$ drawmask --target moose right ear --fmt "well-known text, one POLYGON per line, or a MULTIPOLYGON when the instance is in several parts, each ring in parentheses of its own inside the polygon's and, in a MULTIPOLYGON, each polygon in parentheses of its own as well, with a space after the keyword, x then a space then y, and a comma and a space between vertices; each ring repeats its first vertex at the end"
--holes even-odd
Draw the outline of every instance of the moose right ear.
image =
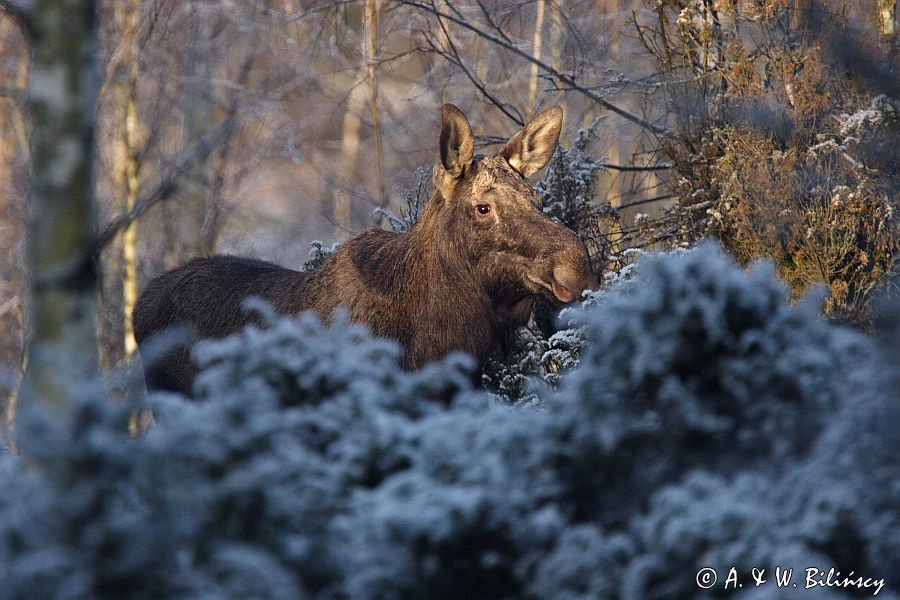
POLYGON ((474 147, 474 139, 470 125, 464 114, 455 106, 449 103, 442 106, 442 123, 439 141, 441 164, 448 175, 457 180, 472 162, 474 147))
POLYGON ((548 163, 557 145, 563 118, 563 111, 561 107, 556 106, 545 110, 537 115, 519 132, 509 141, 500 154, 510 165, 514 169, 524 177, 527 178, 536 173, 548 163))

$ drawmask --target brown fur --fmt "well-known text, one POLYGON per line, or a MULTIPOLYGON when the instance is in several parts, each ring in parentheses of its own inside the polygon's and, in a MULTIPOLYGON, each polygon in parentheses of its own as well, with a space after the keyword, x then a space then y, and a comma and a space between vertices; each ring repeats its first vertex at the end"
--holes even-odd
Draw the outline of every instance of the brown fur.
POLYGON ((443 106, 440 142, 441 161, 435 166, 435 192, 419 221, 402 235, 372 228, 349 240, 317 270, 305 274, 257 260, 227 256, 196 259, 149 282, 134 310, 135 335, 144 356, 148 387, 169 389, 189 393, 197 369, 189 359, 189 346, 198 339, 223 337, 242 329, 252 318, 242 310, 243 300, 254 295, 270 302, 279 314, 293 315, 309 309, 325 318, 344 306, 353 320, 366 324, 376 335, 396 339, 403 349, 402 367, 414 370, 456 349, 470 353, 481 363, 495 343, 527 322, 537 296, 565 303, 596 287, 583 244, 572 231, 545 218, 537 208, 537 192, 523 179, 544 167, 556 145, 563 111, 554 107, 537 116, 509 142, 497 157, 472 160, 473 138, 469 124, 458 108, 443 106), (152 336, 179 326, 187 337, 157 360, 149 360, 145 349, 152 336), (478 206, 489 205, 489 215, 480 215, 478 206))

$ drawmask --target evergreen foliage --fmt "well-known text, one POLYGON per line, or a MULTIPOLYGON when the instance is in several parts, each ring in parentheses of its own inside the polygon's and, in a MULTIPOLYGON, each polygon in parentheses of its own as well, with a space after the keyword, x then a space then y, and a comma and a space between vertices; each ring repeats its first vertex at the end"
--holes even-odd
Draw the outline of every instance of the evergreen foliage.
POLYGON ((804 590, 801 571, 809 566, 887 580, 878 598, 900 598, 900 493, 898 489, 896 367, 889 359, 900 329, 887 310, 882 338, 872 338, 825 322, 810 302, 795 306, 767 263, 744 272, 711 243, 687 252, 642 258, 626 281, 613 284, 589 306, 567 315, 583 340, 570 368, 560 373, 554 390, 540 389, 541 408, 508 406, 469 386, 467 357, 453 356, 416 374, 398 370, 396 344, 375 338, 339 317, 328 327, 309 315, 283 320, 256 304, 268 325, 200 346, 196 356, 210 366, 197 381, 197 401, 164 394, 149 398, 157 423, 137 439, 127 433, 128 408, 108 405, 91 382, 71 382, 80 399, 62 424, 34 404, 24 407, 19 430, 22 455, 0 457, 0 598, 11 598, 631 598, 658 599, 703 596, 694 578, 701 567, 713 567, 721 576, 714 597, 779 598, 791 595, 771 580, 775 566, 794 568, 798 591, 836 598, 859 596, 857 588, 804 590), (725 592, 723 582, 733 565, 745 587, 725 592), (752 568, 766 568, 770 583, 752 587, 752 568), (448 406, 429 399, 448 392, 455 398, 448 406))

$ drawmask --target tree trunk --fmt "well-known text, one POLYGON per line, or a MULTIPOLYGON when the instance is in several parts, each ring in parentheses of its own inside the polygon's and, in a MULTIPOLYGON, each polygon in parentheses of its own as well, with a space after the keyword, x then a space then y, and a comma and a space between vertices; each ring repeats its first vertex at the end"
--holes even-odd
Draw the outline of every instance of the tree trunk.
MULTIPOLYGON (((532 47, 532 55, 536 60, 541 60, 542 56, 542 34, 544 22, 545 6, 546 0, 538 0, 537 3, 535 24, 532 47)), ((538 76, 539 72, 537 64, 532 64, 530 73, 529 84, 528 109, 528 115, 534 114, 537 104, 537 100, 539 80, 538 76)))
POLYGON ((360 140, 360 132, 362 124, 361 114, 365 107, 365 96, 366 88, 362 85, 355 85, 349 96, 343 122, 342 131, 341 157, 334 199, 334 211, 333 216, 335 228, 335 238, 340 241, 345 241, 349 237, 348 233, 352 230, 351 215, 351 193, 354 185, 356 169, 358 161, 360 140))
POLYGON ((879 33, 885 36, 893 36, 896 31, 896 0, 877 0, 876 5, 879 33))
MULTIPOLYGON (((557 2, 553 2, 550 7, 550 26, 549 39, 550 50, 551 66, 558 71, 563 71, 564 67, 562 61, 565 39, 564 9, 562 5, 564 0, 560 0, 557 2)), ((567 110, 565 102, 566 98, 566 94, 560 90, 555 93, 555 103, 567 110)))
POLYGON ((36 0, 27 13, 34 35, 33 62, 28 102, 32 119, 32 212, 29 230, 29 265, 31 269, 31 336, 25 390, 60 414, 68 409, 73 383, 71 379, 94 371, 96 367, 96 270, 88 250, 92 237, 94 224, 92 170, 96 84, 94 3, 88 0, 36 0))
MULTIPOLYGON (((102 108, 97 126, 100 164, 97 170, 97 208, 104 223, 134 209, 139 193, 139 121, 137 101, 137 86, 140 73, 139 40, 138 36, 141 14, 141 0, 107 0, 104 4, 105 25, 102 35, 113 44, 103 62, 107 65, 102 108)), ((137 295, 137 222, 133 221, 125 227, 121 234, 103 251, 102 262, 104 276, 100 298, 101 332, 100 364, 105 369, 120 367, 135 351, 131 314, 137 295)))
POLYGON ((0 88, 7 91, 0 95, 0 173, 5 174, 0 179, 0 243, 0 329, 3 333, 0 337, 0 448, 12 445, 12 431, 24 365, 26 343, 25 316, 26 278, 25 247, 27 179, 29 152, 24 103, 28 77, 29 55, 26 37, 20 23, 0 10, 0 55, 9 59, 0 62, 0 88))

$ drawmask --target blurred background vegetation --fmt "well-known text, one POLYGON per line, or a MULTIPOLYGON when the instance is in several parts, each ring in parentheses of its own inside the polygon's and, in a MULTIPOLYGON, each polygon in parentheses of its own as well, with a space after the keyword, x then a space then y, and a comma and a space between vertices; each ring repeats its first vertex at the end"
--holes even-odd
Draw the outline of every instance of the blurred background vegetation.
MULTIPOLYGON (((742 263, 769 256, 797 298, 815 283, 828 287, 827 316, 870 329, 873 299, 894 273, 900 237, 896 212, 900 182, 900 84, 896 0, 596 0, 456 1, 452 0, 258 1, 129 0, 14 2, 0 3, 0 409, 10 426, 29 357, 29 341, 46 335, 35 328, 36 301, 54 282, 95 298, 97 309, 71 310, 66 322, 83 319, 98 336, 75 344, 110 373, 121 369, 135 350, 129 316, 137 291, 147 279, 198 254, 241 253, 300 268, 323 251, 386 216, 415 210, 430 184, 416 169, 434 164, 441 102, 454 102, 470 115, 481 152, 491 152, 537 110, 559 103, 567 110, 561 148, 540 186, 547 213, 580 232, 599 271, 617 271, 629 263, 629 248, 678 248, 713 235, 742 263), (40 224, 72 205, 80 208, 84 235, 74 237, 74 260, 49 266, 50 276, 37 274, 36 241, 53 248, 60 239, 40 224), (81 185, 50 186, 60 163, 79 154, 78 139, 94 150, 81 185), (74 146, 57 134, 40 136, 55 126, 76 136, 74 146)), ((544 345, 549 332, 536 323, 537 338, 523 343, 544 345)))

